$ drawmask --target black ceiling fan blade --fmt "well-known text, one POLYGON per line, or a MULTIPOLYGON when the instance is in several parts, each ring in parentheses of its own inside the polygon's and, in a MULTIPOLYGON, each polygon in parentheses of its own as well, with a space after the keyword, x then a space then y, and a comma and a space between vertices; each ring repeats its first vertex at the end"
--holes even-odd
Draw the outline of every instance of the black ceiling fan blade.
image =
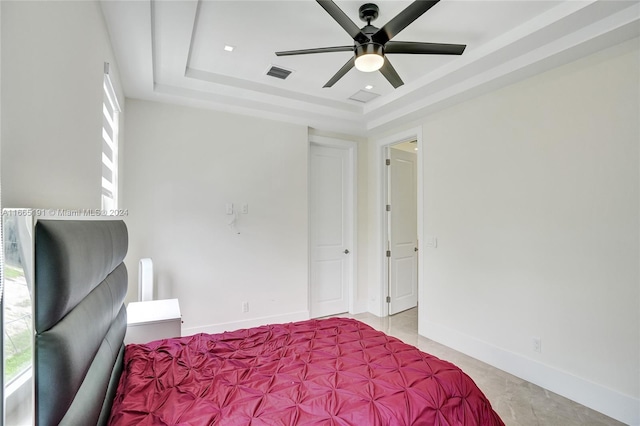
POLYGON ((384 51, 385 54, 399 53, 406 54, 429 54, 452 55, 461 55, 464 51, 467 45, 455 44, 436 43, 416 42, 390 41, 385 44, 384 51))
POLYGON ((326 88, 331 87, 340 79, 350 70, 354 67, 355 61, 355 57, 353 57, 346 63, 345 63, 339 71, 322 87, 326 88))
POLYGON ((380 71, 387 80, 391 83, 394 88, 397 88, 403 85, 404 83, 398 74, 395 69, 391 64, 388 57, 386 57, 383 65, 380 69, 380 71))
POLYGON ((359 43, 364 43, 370 40, 353 21, 331 0, 316 0, 318 4, 326 10, 332 17, 353 39, 359 43))
POLYGON ((286 51, 274 52, 278 56, 288 56, 293 55, 312 54, 319 53, 342 52, 354 52, 354 48, 353 44, 348 46, 339 46, 320 48, 316 48, 297 50, 286 51))
POLYGON ((417 0, 412 3, 381 28, 372 36, 372 40, 380 44, 385 44, 410 24, 432 7, 440 1, 438 0, 433 0, 427 1, 417 0))

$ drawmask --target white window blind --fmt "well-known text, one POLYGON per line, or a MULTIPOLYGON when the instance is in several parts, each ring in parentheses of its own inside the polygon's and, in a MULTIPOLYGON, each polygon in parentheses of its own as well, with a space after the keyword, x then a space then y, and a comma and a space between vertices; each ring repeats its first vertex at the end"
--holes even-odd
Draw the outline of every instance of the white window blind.
POLYGON ((103 117, 102 140, 102 209, 107 211, 117 209, 118 205, 118 116, 121 110, 109 74, 109 64, 105 62, 103 89, 103 117))

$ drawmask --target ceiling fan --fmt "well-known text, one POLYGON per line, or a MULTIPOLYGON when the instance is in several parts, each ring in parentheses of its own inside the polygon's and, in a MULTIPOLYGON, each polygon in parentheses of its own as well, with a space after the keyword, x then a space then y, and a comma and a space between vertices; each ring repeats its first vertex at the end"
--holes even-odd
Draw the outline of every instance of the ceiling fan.
POLYGON ((380 29, 370 24, 378 17, 379 10, 378 5, 371 3, 363 4, 359 9, 359 18, 367 23, 364 27, 360 28, 331 0, 316 0, 331 16, 353 39, 355 43, 351 45, 276 52, 276 56, 283 56, 335 52, 353 52, 354 56, 322 87, 331 87, 350 70, 355 66, 359 71, 370 72, 379 70, 395 89, 404 83, 385 54, 422 54, 461 55, 467 45, 435 43, 391 41, 396 35, 432 7, 440 0, 424 1, 415 1, 397 15, 380 29))

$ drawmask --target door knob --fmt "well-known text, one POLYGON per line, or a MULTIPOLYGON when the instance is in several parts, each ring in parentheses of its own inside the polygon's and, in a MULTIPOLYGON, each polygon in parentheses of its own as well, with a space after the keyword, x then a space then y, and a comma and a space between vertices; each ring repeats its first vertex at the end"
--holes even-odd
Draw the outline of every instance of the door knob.
POLYGON ((344 254, 349 254, 349 250, 347 249, 345 249, 344 252, 344 254))

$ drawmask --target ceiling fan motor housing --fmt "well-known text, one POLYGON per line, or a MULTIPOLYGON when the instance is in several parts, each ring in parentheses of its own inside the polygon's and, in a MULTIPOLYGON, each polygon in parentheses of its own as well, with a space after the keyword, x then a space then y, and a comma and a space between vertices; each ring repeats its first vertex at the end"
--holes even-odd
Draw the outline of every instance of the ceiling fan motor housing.
POLYGON ((384 48, 383 45, 374 42, 365 43, 361 44, 355 46, 355 56, 358 57, 363 55, 372 54, 383 56, 384 52, 384 48))
POLYGON ((359 15, 360 19, 368 23, 369 23, 377 18, 379 14, 379 9, 377 5, 372 3, 367 3, 360 6, 359 11, 359 15))

